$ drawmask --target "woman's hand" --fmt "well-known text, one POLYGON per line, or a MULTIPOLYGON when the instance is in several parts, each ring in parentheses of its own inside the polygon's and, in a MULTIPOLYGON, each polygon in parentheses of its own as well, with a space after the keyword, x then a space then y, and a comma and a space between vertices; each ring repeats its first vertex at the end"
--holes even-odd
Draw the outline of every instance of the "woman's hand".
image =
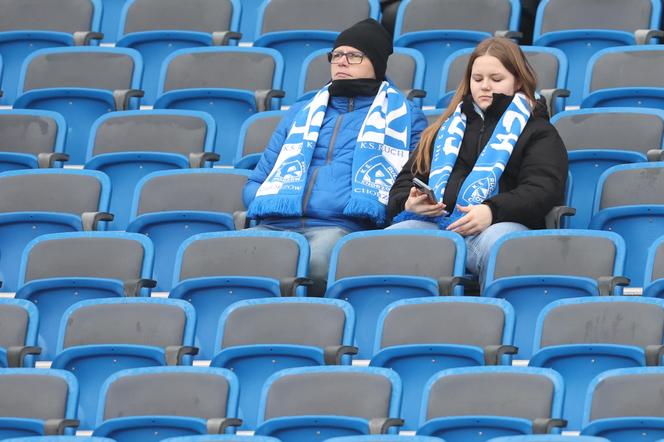
POLYGON ((487 229, 492 224, 492 215, 491 208, 485 204, 465 206, 457 205, 458 210, 466 214, 446 228, 448 230, 453 231, 462 235, 463 236, 470 236, 478 234, 487 229))
POLYGON ((434 217, 440 216, 444 214, 445 205, 441 202, 435 204, 431 202, 426 194, 420 191, 415 187, 411 187, 408 198, 405 204, 405 209, 410 212, 425 216, 434 217))

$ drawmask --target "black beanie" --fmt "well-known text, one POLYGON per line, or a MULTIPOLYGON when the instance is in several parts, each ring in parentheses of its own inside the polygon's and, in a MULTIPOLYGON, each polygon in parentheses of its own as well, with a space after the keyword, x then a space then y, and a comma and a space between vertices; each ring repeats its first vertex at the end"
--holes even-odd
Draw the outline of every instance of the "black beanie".
POLYGON ((372 18, 368 18, 353 25, 340 33, 337 38, 334 44, 334 48, 342 46, 350 46, 355 48, 362 52, 369 58, 372 63, 377 80, 384 80, 388 57, 393 51, 392 37, 384 27, 378 22, 372 18))

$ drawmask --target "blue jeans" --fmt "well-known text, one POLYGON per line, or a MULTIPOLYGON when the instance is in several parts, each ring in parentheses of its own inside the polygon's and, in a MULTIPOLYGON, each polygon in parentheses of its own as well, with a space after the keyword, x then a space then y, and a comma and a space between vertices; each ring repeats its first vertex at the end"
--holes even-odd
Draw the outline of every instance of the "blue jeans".
POLYGON ((290 231, 303 235, 308 241, 310 249, 309 269, 308 276, 314 281, 314 285, 308 289, 308 296, 323 296, 326 289, 331 253, 338 240, 349 233, 349 230, 339 227, 307 227, 286 229, 268 225, 260 225, 246 230, 290 231))
MULTIPOLYGON (((483 288, 486 277, 486 271, 490 253, 492 246, 503 236, 509 233, 514 232, 528 230, 528 228, 521 224, 512 222, 500 222, 492 225, 482 232, 476 235, 464 237, 467 251, 466 266, 469 272, 479 276, 480 284, 483 288)), ((440 229, 437 224, 429 222, 417 220, 407 220, 388 227, 387 229, 440 229)))

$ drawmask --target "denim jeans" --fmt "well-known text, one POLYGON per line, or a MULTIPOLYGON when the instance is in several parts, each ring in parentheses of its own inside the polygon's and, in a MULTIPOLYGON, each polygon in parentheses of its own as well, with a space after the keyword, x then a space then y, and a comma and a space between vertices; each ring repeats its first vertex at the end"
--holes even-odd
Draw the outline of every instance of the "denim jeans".
MULTIPOLYGON (((492 246, 503 236, 509 233, 514 232, 528 230, 528 228, 521 224, 512 222, 500 222, 492 225, 482 232, 476 235, 464 237, 467 251, 466 266, 469 272, 479 276, 480 284, 483 288, 486 277, 486 271, 490 253, 492 246)), ((390 226, 386 229, 440 229, 437 224, 429 222, 417 220, 408 220, 390 226)))
POLYGON ((308 289, 308 296, 323 296, 325 292, 330 261, 332 251, 338 240, 349 233, 349 230, 339 227, 312 227, 292 228, 288 229, 267 225, 260 225, 246 230, 290 231, 301 234, 307 239, 310 249, 309 270, 308 275, 314 281, 314 285, 308 289))

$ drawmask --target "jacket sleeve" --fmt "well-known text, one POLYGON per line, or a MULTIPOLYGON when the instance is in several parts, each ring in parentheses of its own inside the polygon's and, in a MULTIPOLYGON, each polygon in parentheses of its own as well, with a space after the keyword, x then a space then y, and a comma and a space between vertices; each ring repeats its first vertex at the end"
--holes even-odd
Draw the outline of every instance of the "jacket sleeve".
POLYGON ((300 106, 292 106, 290 111, 284 117, 277 126, 268 144, 255 168, 250 175, 243 189, 243 200, 245 207, 249 207, 255 196, 258 189, 272 171, 292 123, 294 117, 300 106))
POLYGON ((534 133, 525 148, 517 179, 518 183, 516 187, 510 191, 496 195, 484 202, 491 208, 493 216, 493 223, 504 222, 517 222, 532 228, 542 227, 545 215, 555 206, 563 203, 568 170, 568 161, 567 152, 562 140, 553 126, 547 123, 546 127, 539 131, 534 133))

